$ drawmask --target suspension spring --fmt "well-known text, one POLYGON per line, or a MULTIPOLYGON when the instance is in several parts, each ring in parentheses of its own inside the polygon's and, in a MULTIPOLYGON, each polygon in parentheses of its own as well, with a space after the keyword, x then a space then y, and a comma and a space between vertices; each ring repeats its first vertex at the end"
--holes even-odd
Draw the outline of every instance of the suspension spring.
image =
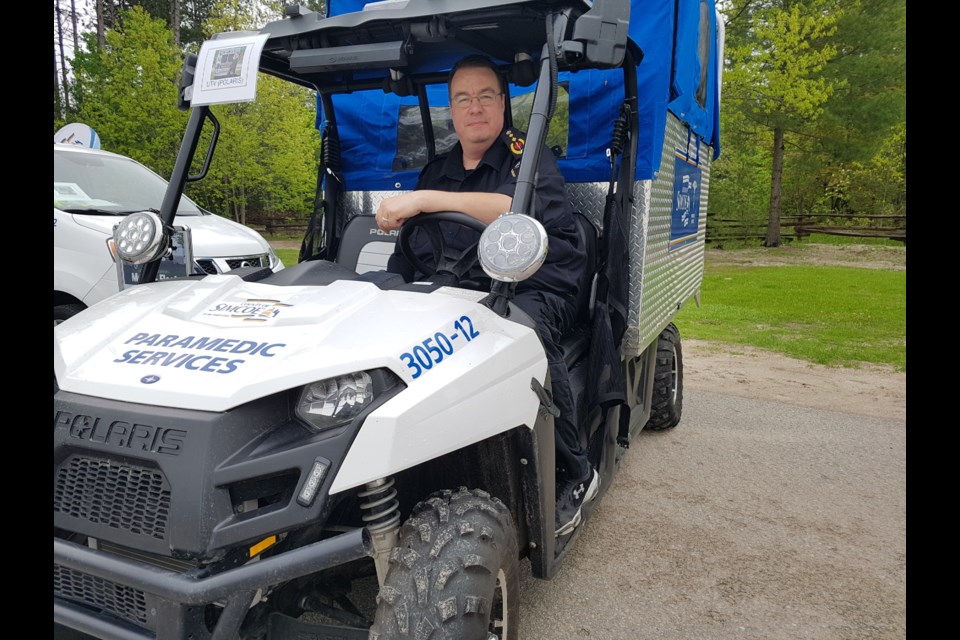
POLYGON ((366 484, 363 491, 357 492, 362 501, 359 506, 362 513, 361 518, 370 532, 375 533, 396 528, 399 524, 400 516, 399 503, 396 499, 397 492, 393 487, 395 480, 391 477, 387 477, 366 484))
POLYGON ((611 145, 611 155, 619 155, 622 151, 624 147, 628 123, 625 110, 628 114, 629 110, 621 107, 621 111, 614 123, 611 145))

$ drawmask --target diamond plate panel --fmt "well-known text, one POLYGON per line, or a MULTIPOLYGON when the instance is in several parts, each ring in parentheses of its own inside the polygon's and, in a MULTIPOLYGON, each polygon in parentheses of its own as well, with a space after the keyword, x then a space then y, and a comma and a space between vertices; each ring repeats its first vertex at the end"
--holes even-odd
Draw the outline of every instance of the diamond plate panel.
POLYGON ((341 192, 338 204, 339 211, 343 213, 340 218, 345 226, 348 221, 358 215, 374 215, 381 202, 385 198, 403 194, 409 192, 404 190, 397 190, 393 191, 355 191, 341 192))
POLYGON ((606 195, 609 187, 609 183, 594 182, 592 183, 567 183, 566 186, 568 199, 574 211, 578 211, 587 216, 590 221, 594 223, 597 228, 602 228, 603 214, 606 195))
POLYGON ((636 204, 631 231, 631 259, 630 314, 623 349, 625 356, 638 355, 649 345, 689 299, 699 294, 702 282, 708 196, 712 148, 701 143, 698 149, 696 137, 688 135, 688 127, 669 112, 660 170, 653 181, 638 181, 635 185, 636 204), (675 151, 685 151, 695 160, 702 171, 699 224, 696 241, 670 251, 669 247, 673 202, 674 161, 675 151))

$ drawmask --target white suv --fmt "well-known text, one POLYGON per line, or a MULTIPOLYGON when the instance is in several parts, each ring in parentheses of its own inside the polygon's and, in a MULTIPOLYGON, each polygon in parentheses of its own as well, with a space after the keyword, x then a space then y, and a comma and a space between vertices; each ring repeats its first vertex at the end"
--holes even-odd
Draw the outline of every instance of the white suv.
MULTIPOLYGON (((165 180, 145 166, 127 157, 109 152, 72 145, 54 143, 54 325, 120 290, 118 274, 107 243, 119 216, 148 209, 159 209, 167 186, 165 180)), ((193 243, 195 272, 213 274, 225 272, 241 266, 264 266, 276 271, 285 267, 266 240, 254 230, 200 208, 187 197, 182 196, 174 223, 190 227, 193 243)))

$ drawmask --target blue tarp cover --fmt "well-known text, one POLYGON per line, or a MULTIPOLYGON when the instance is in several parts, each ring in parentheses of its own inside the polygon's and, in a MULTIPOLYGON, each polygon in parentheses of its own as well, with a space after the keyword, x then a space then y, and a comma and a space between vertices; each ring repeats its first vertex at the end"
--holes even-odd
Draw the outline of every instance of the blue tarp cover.
MULTIPOLYGON (((645 54, 637 67, 639 135, 636 179, 653 179, 659 169, 668 109, 691 127, 692 132, 718 156, 720 151, 715 0, 631 0, 629 35, 645 54)), ((348 190, 406 190, 414 188, 420 167, 403 170, 396 167, 399 120, 402 106, 417 107, 417 99, 373 90, 332 96, 340 135, 342 171, 348 190)), ((624 97, 622 69, 561 72, 559 79, 569 90, 569 129, 566 153, 558 162, 567 182, 608 181, 611 169, 606 155, 618 111, 624 97)), ((329 16, 361 10, 365 3, 361 0, 327 0, 329 16)), ((428 88, 430 107, 447 107, 446 84, 428 88)), ((412 71, 446 71, 455 60, 438 60, 431 69, 416 69, 412 71)), ((533 87, 509 86, 512 98, 533 91, 533 87)), ((318 124, 322 129, 324 121, 321 107, 318 124)))

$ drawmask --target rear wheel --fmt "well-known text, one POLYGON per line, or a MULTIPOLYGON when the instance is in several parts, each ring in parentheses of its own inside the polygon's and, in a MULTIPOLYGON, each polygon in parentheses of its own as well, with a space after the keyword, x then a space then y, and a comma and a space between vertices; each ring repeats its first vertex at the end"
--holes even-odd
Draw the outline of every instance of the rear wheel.
POLYGON ((680 421, 682 411, 683 389, 683 368, 681 344, 678 328, 671 322, 661 333, 658 340, 650 418, 644 428, 653 431, 661 431, 675 427, 680 421))
POLYGON ((500 500, 483 491, 461 489, 456 492, 441 492, 418 504, 400 532, 400 543, 391 553, 389 571, 377 598, 378 604, 370 640, 414 639, 421 640, 518 640, 519 588, 517 534, 509 510, 500 500))

